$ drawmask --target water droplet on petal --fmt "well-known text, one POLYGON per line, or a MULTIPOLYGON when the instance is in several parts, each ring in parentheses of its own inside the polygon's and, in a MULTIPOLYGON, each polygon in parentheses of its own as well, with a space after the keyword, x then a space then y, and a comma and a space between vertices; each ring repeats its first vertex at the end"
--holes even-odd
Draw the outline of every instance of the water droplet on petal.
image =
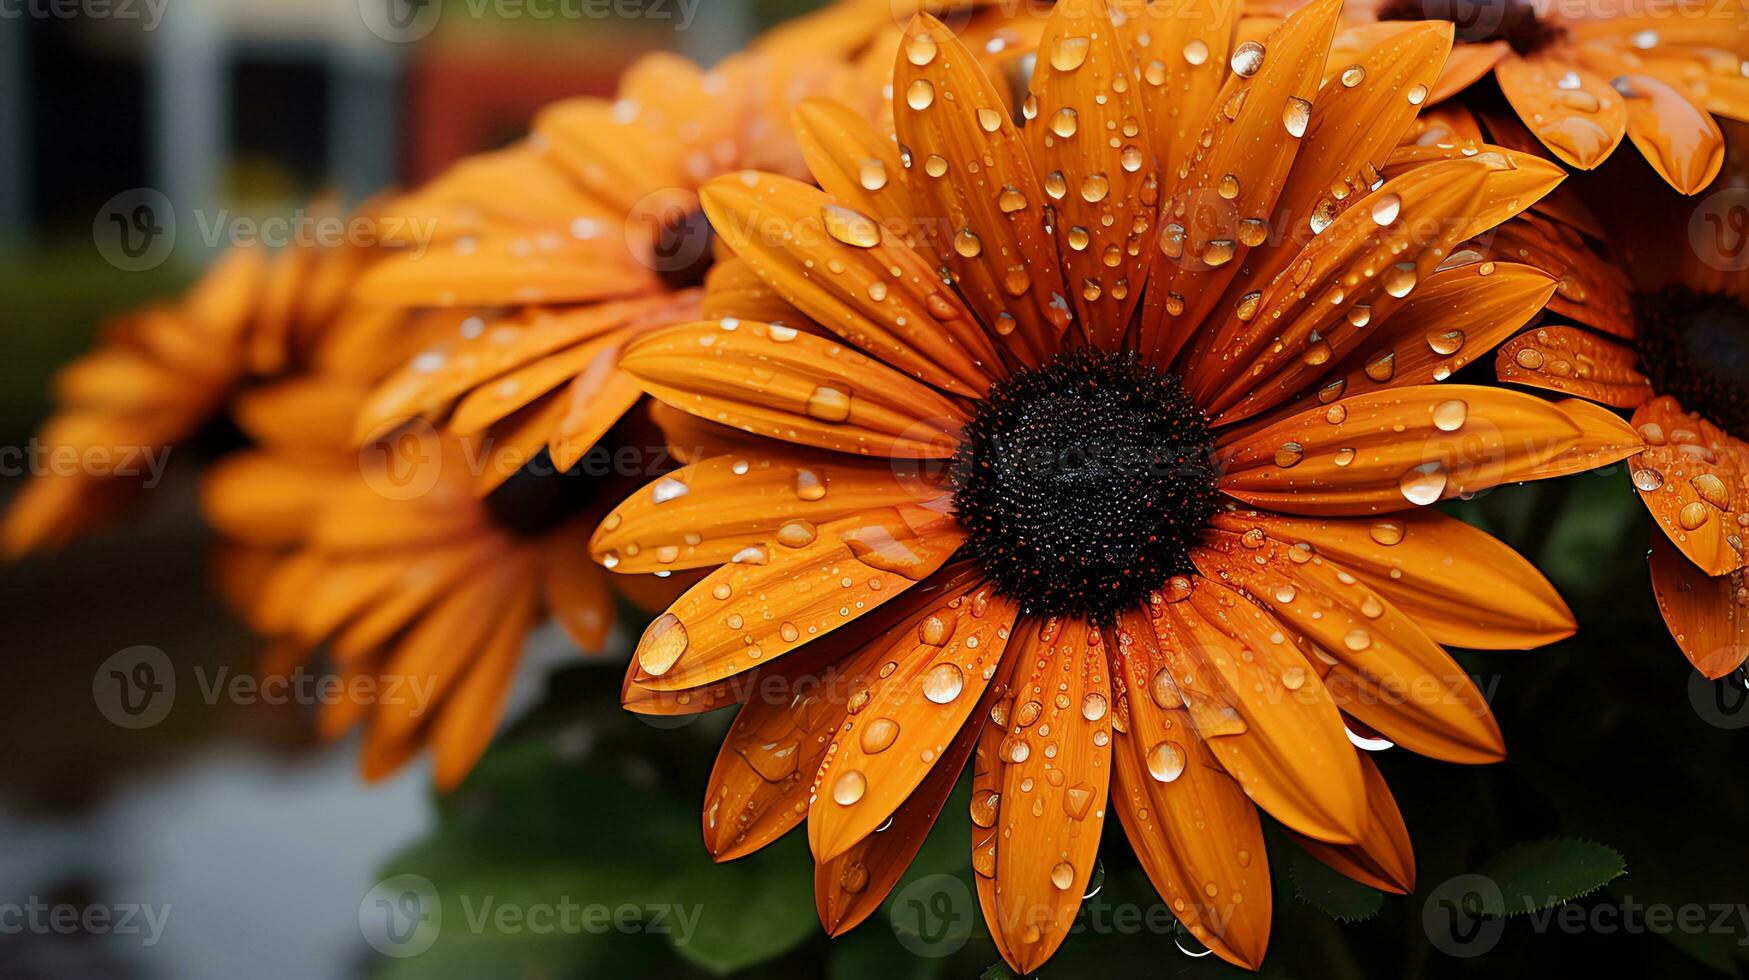
POLYGON ((679 618, 671 613, 664 613, 647 627, 640 641, 637 654, 640 667, 651 676, 660 676, 669 671, 687 648, 689 640, 686 628, 679 618))
POLYGON ((1246 41, 1235 48, 1230 63, 1232 70, 1242 78, 1248 78, 1256 74, 1261 67, 1265 57, 1265 47, 1256 41, 1246 41))
POLYGON ((1432 461, 1408 470, 1400 479, 1400 489, 1404 497, 1412 503, 1422 506, 1429 505, 1438 501, 1445 490, 1448 478, 1440 461, 1432 461))
POLYGON ((852 400, 850 394, 829 386, 819 386, 814 389, 806 403, 805 410, 807 415, 824 422, 841 423, 847 420, 850 414, 852 400))
POLYGON ((1151 776, 1159 782, 1168 783, 1176 780, 1184 771, 1186 758, 1182 749, 1175 741, 1163 740, 1149 749, 1146 758, 1147 766, 1151 776))
POLYGON ((843 806, 853 805, 862 799, 867 789, 867 779, 860 770, 849 770, 839 775, 833 786, 832 794, 834 801, 843 806))
POLYGON ((926 698, 935 704, 948 704, 959 696, 964 686, 964 674, 957 665, 950 663, 941 663, 930 669, 923 677, 922 688, 926 698))

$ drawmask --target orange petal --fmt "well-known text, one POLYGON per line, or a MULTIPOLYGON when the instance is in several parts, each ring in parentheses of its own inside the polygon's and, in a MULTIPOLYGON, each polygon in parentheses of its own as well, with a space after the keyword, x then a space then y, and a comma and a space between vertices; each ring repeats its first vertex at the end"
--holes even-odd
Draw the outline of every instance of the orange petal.
POLYGON ((923 504, 942 495, 939 487, 901 479, 890 460, 872 460, 766 442, 745 453, 717 456, 673 472, 628 498, 606 517, 591 541, 590 550, 598 559, 612 553, 616 572, 641 572, 720 565, 744 550, 775 544, 779 529, 795 521, 817 526, 886 507, 923 504))
POLYGON ((544 543, 545 558, 544 599, 548 612, 578 647, 589 654, 603 651, 614 616, 614 599, 605 572, 589 558, 584 548, 588 526, 587 522, 575 522, 571 526, 552 536, 544 543))
POLYGON ((1013 679, 1013 707, 1007 718, 1008 733, 999 750, 1001 786, 996 818, 1003 831, 995 853, 993 906, 984 911, 1014 969, 1029 974, 1049 958, 1067 935, 1093 872, 1104 819, 1111 774, 1111 689, 1103 631, 1082 622, 1052 621, 1042 626, 1023 624, 1013 679))
POLYGON ((873 512, 815 527, 798 521, 792 530, 780 530, 778 542, 761 554, 719 568, 686 593, 645 631, 636 651, 642 670, 635 682, 659 690, 676 690, 705 685, 773 660, 880 607, 941 567, 965 538, 949 517, 909 507, 873 512))
POLYGON ((495 734, 528 630, 534 621, 538 595, 526 587, 514 593, 496 614, 493 631, 475 654, 463 680, 445 702, 439 715, 433 722, 430 738, 435 759, 433 781, 440 792, 455 788, 475 765, 495 734))
POLYGON ((1634 74, 1615 79, 1614 86, 1625 100, 1628 114, 1627 131, 1630 138, 1657 172, 1678 192, 1687 195, 1696 194, 1708 186, 1722 169, 1725 156, 1725 140, 1719 127, 1705 107, 1696 105, 1674 87, 1650 75, 1634 74))
POLYGON ((951 569, 885 607, 874 622, 862 621, 808 644, 790 656, 733 679, 737 694, 748 695, 723 741, 705 796, 703 827, 706 847, 716 861, 732 860, 758 850, 799 824, 809 812, 809 796, 817 792, 820 764, 855 703, 860 713, 870 686, 878 681, 894 638, 911 637, 935 605, 949 598, 962 596, 976 584, 976 571, 963 567, 951 569))
POLYGON ((1113 5, 1124 17, 1117 30, 1134 46, 1130 61, 1139 69, 1147 101, 1146 128, 1161 174, 1176 174, 1191 152, 1226 77, 1238 7, 1225 4, 1176 9, 1144 0, 1123 0, 1113 5), (1161 93, 1170 93, 1169 103, 1153 101, 1161 93))
POLYGON ((1576 228, 1528 212, 1494 229, 1483 241, 1473 243, 1501 261, 1521 262, 1546 271, 1558 279, 1555 295, 1550 298, 1548 309, 1621 338, 1633 338, 1636 330, 1628 281, 1622 270, 1598 256, 1576 228))
POLYGON ((1330 561, 1303 542, 1290 543, 1270 537, 1258 523, 1241 534, 1216 533, 1194 555, 1204 576, 1216 576, 1245 590, 1256 602, 1313 647, 1314 663, 1335 705, 1413 752, 1447 761, 1473 763, 1497 762, 1505 753, 1500 733, 1485 699, 1466 673, 1405 613, 1340 565, 1330 561))
POLYGON ((1160 599, 1150 606, 1159 647, 1171 671, 1163 678, 1157 674, 1152 683, 1174 683, 1195 728, 1224 768, 1242 785, 1248 797, 1285 824, 1313 836, 1339 842, 1357 841, 1365 825, 1365 798, 1360 771, 1339 714, 1319 678, 1287 636, 1281 624, 1247 598, 1210 578, 1188 579, 1189 597, 1173 603, 1160 599))
POLYGON ((1280 421, 1233 444, 1221 485, 1223 491, 1254 505, 1284 512, 1330 516, 1403 510, 1521 480, 1541 478, 1603 466, 1638 450, 1637 441, 1625 425, 1590 415, 1549 403, 1522 393, 1467 385, 1440 385, 1381 390, 1355 396, 1280 421))
POLYGON ((1550 583, 1530 564, 1508 546, 1475 527, 1433 510, 1418 510, 1372 521, 1294 517, 1253 511, 1233 511, 1215 515, 1214 526, 1240 536, 1258 526, 1274 541, 1310 545, 1312 552, 1334 561, 1406 613, 1435 641, 1472 649, 1531 649, 1571 636, 1577 627, 1572 614, 1550 583))
POLYGON ((974 711, 974 722, 964 725, 931 769, 927 777, 894 813, 890 824, 868 836, 831 861, 815 865, 815 898, 820 921, 830 936, 841 936, 875 912, 919 851, 958 781, 981 731, 989 697, 996 689, 988 688, 985 699, 974 711))
POLYGON ((998 356, 987 335, 952 291, 941 285, 931 262, 885 225, 885 216, 869 216, 848 209, 825 192, 791 179, 749 172, 712 181, 700 197, 713 226, 738 256, 749 264, 784 300, 820 324, 894 368, 950 393, 978 397, 1000 371, 998 356))
POLYGON ((1310 386, 1313 390, 1277 412, 1296 411, 1382 388, 1441 383, 1473 359, 1486 354, 1539 313, 1556 285, 1543 271, 1519 264, 1474 262, 1437 271, 1381 322, 1370 320, 1362 339, 1330 370, 1310 386))
POLYGON ((1090 341, 1110 349, 1119 343, 1142 292, 1158 203, 1158 179, 1148 133, 1142 126, 1146 90, 1141 86, 1104 0, 1065 0, 1054 5, 1041 40, 1031 83, 1033 120, 1027 127, 1035 170, 1043 174, 1070 297, 1090 341))
POLYGON ((853 210, 882 219, 911 217, 911 202, 900 156, 893 142, 879 135, 862 116, 843 104, 826 99, 811 98, 802 102, 795 111, 796 137, 813 176, 825 192, 853 210))
POLYGON ((1371 887, 1398 894, 1408 894, 1415 889, 1415 862, 1411 840, 1397 805, 1375 763, 1363 753, 1361 760, 1366 780, 1370 822, 1365 836, 1355 845, 1333 845, 1288 831, 1299 845, 1320 861, 1340 873, 1371 887))
POLYGON ((819 327, 809 324, 807 317, 785 301, 743 260, 731 254, 715 262, 707 273, 705 294, 700 315, 703 319, 719 319, 730 316, 822 332, 819 327))
POLYGON ((1452 48, 1450 24, 1435 22, 1410 23, 1396 22, 1388 25, 1388 35, 1340 58, 1332 51, 1327 80, 1313 104, 1300 149, 1274 212, 1291 217, 1292 225, 1276 229, 1247 257, 1249 283, 1267 283, 1317 237, 1311 222, 1323 222, 1368 195, 1393 149, 1404 138, 1421 107, 1406 94, 1430 85, 1452 48))
POLYGON ((1442 162, 1420 167, 1387 183, 1343 213, 1297 255, 1293 275, 1281 276, 1256 295, 1237 303, 1213 350, 1232 351, 1231 359, 1207 357, 1194 360, 1186 379, 1199 401, 1219 421, 1238 421, 1299 393, 1334 360, 1367 338, 1365 324, 1394 312, 1422 278, 1431 275, 1463 231, 1450 218, 1471 213, 1481 194, 1490 168, 1477 159, 1442 162))
POLYGON ((1547 326, 1516 336, 1496 351, 1496 374, 1502 381, 1574 395, 1617 408, 1635 408, 1653 396, 1651 382, 1635 368, 1637 354, 1629 347, 1592 333, 1568 326, 1547 326))
POLYGON ((259 451, 243 451, 226 457, 213 464, 201 480, 201 513, 214 528, 233 540, 261 545, 291 545, 303 540, 335 485, 356 478, 356 473, 311 466, 306 462, 259 451))
POLYGON ((1488 74, 1504 58, 1512 52, 1507 42, 1495 41, 1482 43, 1463 43, 1455 45, 1427 99, 1428 104, 1437 103, 1461 92, 1488 74))
POLYGON ((959 290, 982 323, 1001 333, 1012 332, 1011 348, 1016 355, 1037 364, 1052 354, 1070 315, 1054 243, 1045 233, 1042 216, 1047 200, 1029 161, 1024 140, 974 56, 947 26, 927 14, 918 14, 901 43, 894 73, 894 115, 898 141, 912 153, 906 180, 930 245, 950 270, 959 290))
POLYGON ((1166 175, 1163 224, 1152 261, 1147 308, 1142 321, 1140 349, 1157 363, 1168 363, 1192 331, 1217 304, 1225 288, 1244 265, 1248 249, 1244 220, 1269 220, 1300 147, 1300 112, 1310 113, 1338 19, 1340 0, 1315 0, 1292 15, 1260 45, 1252 41, 1235 49, 1234 60, 1245 62, 1252 75, 1230 77, 1207 120, 1197 146, 1178 172, 1166 175))
POLYGON ((1664 621, 1680 649, 1697 670, 1712 679, 1723 677, 1738 668, 1749 654, 1749 608, 1743 570, 1710 577, 1691 563, 1664 535, 1654 532, 1650 556, 1650 569, 1653 588, 1664 621))
POLYGON ((987 586, 963 595, 943 596, 912 630, 894 634, 884 645, 884 664, 897 665, 866 687, 867 702, 838 731, 821 772, 809 816, 809 841, 817 862, 830 862, 876 831, 928 777, 939 758, 967 722, 1003 655, 1018 610, 1011 601, 995 597, 987 586))
POLYGON ((917 458, 944 458, 954 454, 957 430, 969 417, 963 408, 937 392, 844 345, 782 327, 727 319, 712 323, 697 323, 659 331, 634 342, 623 355, 620 367, 640 379, 650 394, 693 414, 784 441, 851 453, 917 458))
POLYGON ((1611 155, 1627 131, 1627 113, 1624 102, 1606 80, 1552 53, 1527 56, 1509 55, 1495 65, 1495 78, 1520 119, 1562 161, 1581 170, 1592 170, 1611 155))
POLYGON ((1661 395, 1636 409, 1632 421, 1646 445, 1631 464, 1634 486, 1670 541, 1705 574, 1717 576, 1744 568, 1744 536, 1749 530, 1749 446, 1697 415, 1684 412, 1675 398, 1661 395))
POLYGON ((1155 684, 1155 677, 1170 670, 1157 648, 1152 623, 1140 612, 1123 615, 1116 632, 1125 695, 1119 699, 1119 718, 1127 718, 1127 730, 1114 732, 1112 805, 1139 860, 1157 891, 1192 935, 1226 961, 1247 969, 1257 970, 1266 951, 1271 922, 1271 885, 1258 810, 1203 742, 1170 681, 1155 684))

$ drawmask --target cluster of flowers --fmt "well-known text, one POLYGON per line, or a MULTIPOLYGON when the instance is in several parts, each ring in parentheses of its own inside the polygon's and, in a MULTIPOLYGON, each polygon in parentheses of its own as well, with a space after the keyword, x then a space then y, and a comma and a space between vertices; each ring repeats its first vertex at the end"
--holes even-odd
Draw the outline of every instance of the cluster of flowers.
MULTIPOLYGON (((1255 969, 1266 949, 1272 904, 1259 808, 1326 865, 1379 889, 1411 890, 1414 858, 1398 808, 1362 746, 1391 743, 1442 761, 1486 764, 1505 752, 1485 699, 1444 647, 1527 650, 1577 629, 1556 590, 1509 548, 1433 504, 1618 463, 1657 521, 1650 577, 1677 648, 1710 677, 1737 670, 1749 648, 1743 538, 1749 529, 1749 275, 1692 244, 1694 202, 1744 184, 1731 120, 1749 120, 1749 14, 1736 4, 1637 9, 1585 20, 1513 0, 1459 18, 1456 4, 1293 4, 1248 11, 1217 0, 1066 0, 1053 4, 840 0, 708 70, 656 55, 630 69, 617 98, 561 101, 516 146, 463 161, 431 185, 364 206, 387 225, 434 229, 430 244, 233 250, 179 303, 130 315, 57 379, 63 408, 41 438, 71 447, 169 448, 226 415, 249 441, 204 474, 203 510, 225 542, 220 581, 284 670, 320 649, 346 677, 416 674, 438 679, 430 707, 325 705, 327 734, 363 725, 363 772, 379 777, 430 747, 441 787, 458 783, 486 748, 530 630, 554 621, 586 652, 606 645, 619 593, 654 615, 627 667, 622 698, 630 711, 677 715, 741 703, 706 791, 704 844, 719 861, 751 853, 806 821, 822 923, 837 935, 875 910, 913 857, 969 761, 976 890, 1003 957, 1022 972, 1046 961, 1068 933, 1110 811, 1183 926, 1225 960, 1255 969)), ((65 543, 111 514, 139 489, 113 472, 37 477, 6 514, 3 543, 14 556, 65 543)))

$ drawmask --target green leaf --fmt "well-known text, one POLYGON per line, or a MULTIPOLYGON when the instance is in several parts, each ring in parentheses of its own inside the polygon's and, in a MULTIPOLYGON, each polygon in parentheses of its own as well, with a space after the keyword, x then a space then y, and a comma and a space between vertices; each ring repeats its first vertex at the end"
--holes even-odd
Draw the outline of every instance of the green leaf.
POLYGON ((1011 970, 1006 963, 999 962, 989 966, 982 974, 979 980, 1016 980, 1015 974, 1011 970))
POLYGON ((1594 892, 1625 872, 1625 861, 1619 853, 1601 844, 1574 838, 1552 838, 1515 845, 1499 853, 1480 872, 1499 886, 1499 897, 1483 895, 1481 912, 1494 915, 1510 915, 1550 908, 1569 902, 1594 892))
POLYGON ((1290 864, 1290 875, 1296 895, 1303 901, 1339 921, 1350 923, 1364 921, 1376 915, 1383 906, 1383 894, 1377 890, 1353 880, 1330 868, 1302 849, 1294 848, 1290 864))
POLYGON ((725 974, 783 955, 820 929, 814 906, 812 864, 805 850, 805 834, 792 834, 755 855, 731 863, 713 866, 707 861, 676 876, 665 889, 678 899, 684 913, 697 919, 689 935, 670 934, 675 948, 684 958, 714 973, 725 974))

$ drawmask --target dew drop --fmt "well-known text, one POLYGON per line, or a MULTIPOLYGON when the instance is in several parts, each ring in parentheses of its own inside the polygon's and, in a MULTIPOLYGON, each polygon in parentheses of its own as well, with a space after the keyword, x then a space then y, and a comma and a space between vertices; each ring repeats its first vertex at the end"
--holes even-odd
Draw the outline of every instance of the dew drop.
POLYGON ((956 699, 964 689, 964 674, 957 665, 950 663, 941 663, 930 669, 923 677, 922 688, 926 698, 935 704, 947 704, 956 699))
POLYGON ((867 789, 867 779, 861 771, 852 769, 846 771, 839 776, 834 784, 832 792, 834 801, 843 806, 853 805, 862 799, 867 789))

